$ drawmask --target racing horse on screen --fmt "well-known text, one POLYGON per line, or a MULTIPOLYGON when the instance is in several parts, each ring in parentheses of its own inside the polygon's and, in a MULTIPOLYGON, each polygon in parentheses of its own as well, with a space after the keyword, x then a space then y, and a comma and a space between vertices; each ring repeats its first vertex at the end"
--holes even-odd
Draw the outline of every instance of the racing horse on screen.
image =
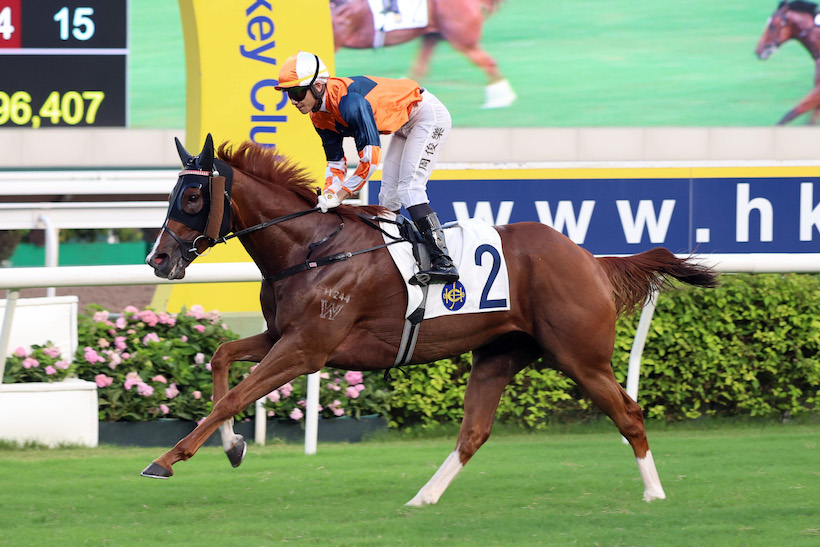
POLYGON ((820 27, 818 27, 818 7, 816 3, 799 0, 788 2, 782 1, 769 18, 755 51, 759 59, 764 60, 768 59, 780 45, 791 39, 797 40, 808 50, 815 64, 814 88, 792 109, 781 118, 777 125, 782 125, 807 112, 811 112, 810 123, 815 124, 820 116, 820 27))
MULTIPOLYGON (((498 9, 501 0, 415 0, 424 3, 427 17, 422 25, 380 32, 376 27, 383 28, 374 20, 381 6, 392 2, 378 0, 376 9, 371 9, 369 0, 330 0, 330 5, 335 47, 337 51, 341 48, 364 49, 401 44, 422 36, 421 49, 410 71, 410 78, 421 80, 428 74, 430 61, 435 46, 443 39, 487 74, 485 108, 507 107, 515 101, 516 95, 509 83, 502 75, 497 63, 480 45, 484 17, 498 9)), ((404 6, 404 0, 395 0, 395 6, 404 6)))
MULTIPOLYGON (((210 134, 201 152, 193 157, 177 142, 183 168, 171 197, 167 219, 146 261, 161 278, 182 279, 189 263, 215 243, 237 236, 262 273, 261 304, 267 327, 261 334, 222 344, 211 359, 214 382, 214 408, 195 430, 143 470, 142 476, 170 478, 174 463, 191 458, 211 435, 219 429, 223 447, 235 468, 245 456, 246 440, 233 432, 233 417, 258 399, 290 381, 328 366, 350 370, 381 370, 393 367, 401 342, 408 294, 373 217, 392 214, 378 206, 343 206, 321 215, 309 173, 274 151, 246 142, 235 147, 222 143, 216 159, 210 134), (259 362, 241 382, 229 389, 228 369, 237 360, 259 362), (332 315, 323 312, 329 293, 347 295, 332 315)), ((595 257, 558 232, 541 223, 525 222, 495 227, 502 243, 509 284, 509 305, 505 310, 434 318, 423 321, 409 363, 419 365, 473 350, 473 363, 465 394, 464 416, 455 449, 408 505, 434 504, 463 467, 488 438, 502 392, 515 375, 527 366, 554 367, 574 379, 609 417, 632 446, 645 487, 644 500, 666 498, 647 441, 641 409, 616 381, 611 366, 617 316, 642 304, 651 292, 669 287, 673 278, 695 286, 713 287, 717 275, 705 267, 661 248, 626 257, 595 257)))

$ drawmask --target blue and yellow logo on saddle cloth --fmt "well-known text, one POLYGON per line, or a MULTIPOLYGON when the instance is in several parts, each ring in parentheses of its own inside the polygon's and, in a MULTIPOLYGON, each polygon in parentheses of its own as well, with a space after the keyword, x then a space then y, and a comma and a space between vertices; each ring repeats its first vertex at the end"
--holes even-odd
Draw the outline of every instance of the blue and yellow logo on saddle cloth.
MULTIPOLYGON (((460 278, 456 283, 430 285, 423 319, 459 314, 503 311, 510 310, 510 294, 508 273, 500 236, 494 227, 479 219, 469 219, 450 225, 444 225, 445 236, 449 253, 459 271, 460 278)), ((418 270, 409 242, 387 246, 402 278, 408 281, 418 270)), ((417 309, 423 300, 421 287, 405 283, 408 297, 408 304, 405 317, 417 309)), ((390 235, 398 235, 397 226, 382 222, 381 227, 390 235)), ((393 241, 385 234, 385 242, 393 241)))
POLYGON ((453 283, 442 285, 441 298, 443 303, 446 308, 452 311, 457 311, 461 309, 466 301, 466 291, 463 285, 460 281, 456 281, 453 283))

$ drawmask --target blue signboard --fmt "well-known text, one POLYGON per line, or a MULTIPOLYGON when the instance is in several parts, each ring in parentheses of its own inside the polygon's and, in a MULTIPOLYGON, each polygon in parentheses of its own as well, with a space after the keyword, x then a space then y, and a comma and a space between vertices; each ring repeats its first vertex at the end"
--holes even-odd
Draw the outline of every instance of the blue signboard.
MULTIPOLYGON (((428 183, 428 195, 442 222, 468 218, 480 218, 497 225, 526 221, 537 221, 551 226, 591 252, 597 254, 631 254, 661 245, 677 253, 704 253, 820 253, 820 177, 748 178, 687 178, 507 179, 486 180, 448 179, 446 170, 436 173, 440 177, 428 183)), ((378 183, 373 183, 368 190, 369 203, 378 203, 378 183)))

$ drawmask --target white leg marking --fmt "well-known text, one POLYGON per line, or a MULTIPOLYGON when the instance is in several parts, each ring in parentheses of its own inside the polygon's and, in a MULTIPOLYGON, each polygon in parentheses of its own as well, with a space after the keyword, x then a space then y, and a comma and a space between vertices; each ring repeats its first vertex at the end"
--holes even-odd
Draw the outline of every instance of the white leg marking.
POLYGON ((408 506, 421 506, 427 504, 435 504, 439 499, 449 485, 455 478, 463 467, 459 457, 458 450, 451 453, 433 476, 410 501, 404 504, 408 506))
POLYGON ((228 451, 231 447, 232 448, 236 441, 236 436, 233 430, 234 418, 229 418, 231 419, 226 420, 219 426, 219 430, 224 451, 228 451))
POLYGON ((656 499, 665 499, 666 495, 660 481, 652 455, 651 451, 647 451, 645 458, 636 458, 639 470, 645 486, 645 491, 643 496, 643 500, 649 502, 656 499))

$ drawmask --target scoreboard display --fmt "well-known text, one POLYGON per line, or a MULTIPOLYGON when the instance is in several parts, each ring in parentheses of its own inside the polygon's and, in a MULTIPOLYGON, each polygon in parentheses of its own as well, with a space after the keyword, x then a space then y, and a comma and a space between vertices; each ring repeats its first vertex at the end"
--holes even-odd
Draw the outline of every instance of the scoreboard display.
POLYGON ((0 128, 23 127, 122 127, 127 125, 128 0, 0 0, 0 128))

